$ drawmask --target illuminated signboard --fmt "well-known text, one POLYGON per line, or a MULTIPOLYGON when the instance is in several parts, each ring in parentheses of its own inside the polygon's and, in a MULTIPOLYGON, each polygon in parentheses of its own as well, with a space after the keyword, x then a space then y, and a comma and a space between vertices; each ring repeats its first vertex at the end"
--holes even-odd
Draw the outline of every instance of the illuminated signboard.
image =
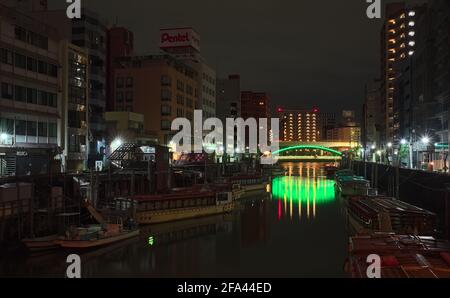
POLYGON ((199 52, 200 52, 200 36, 191 28, 171 28, 167 29, 160 29, 160 48, 165 50, 173 48, 191 48, 199 52))

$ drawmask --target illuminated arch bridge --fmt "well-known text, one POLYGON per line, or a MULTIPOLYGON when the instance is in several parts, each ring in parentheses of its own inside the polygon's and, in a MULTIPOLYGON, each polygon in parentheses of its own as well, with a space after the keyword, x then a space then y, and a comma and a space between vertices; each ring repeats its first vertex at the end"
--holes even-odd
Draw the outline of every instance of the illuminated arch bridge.
POLYGON ((329 142, 329 143, 292 144, 286 143, 280 143, 280 150, 273 152, 272 155, 278 155, 280 160, 321 160, 325 161, 334 160, 340 160, 343 154, 340 150, 344 151, 356 146, 357 145, 353 146, 348 143, 329 142), (331 153, 327 155, 314 156, 310 155, 297 156, 294 152, 298 150, 312 150, 326 152, 324 153, 331 153), (292 152, 295 154, 291 154, 284 156, 280 154, 285 153, 288 152, 292 152))

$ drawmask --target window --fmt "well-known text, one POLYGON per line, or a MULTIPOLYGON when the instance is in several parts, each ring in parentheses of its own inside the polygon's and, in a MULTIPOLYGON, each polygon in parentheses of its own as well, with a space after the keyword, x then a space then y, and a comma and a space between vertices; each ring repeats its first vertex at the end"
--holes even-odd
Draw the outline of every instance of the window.
POLYGON ((132 77, 128 77, 126 80, 126 87, 128 88, 133 87, 133 79, 132 77))
POLYGON ((48 75, 52 77, 57 77, 58 75, 58 69, 56 65, 50 64, 49 63, 48 71, 48 75))
POLYGON ((162 75, 164 76, 161 76, 161 85, 164 86, 171 86, 171 77, 166 75, 162 75))
POLYGON ((15 101, 24 102, 26 102, 26 88, 21 86, 15 86, 15 90, 14 95, 15 101))
POLYGON ((0 132, 5 132, 8 134, 12 135, 14 132, 14 121, 15 120, 11 119, 0 118, 0 132))
POLYGON ((37 104, 37 90, 32 88, 27 88, 27 103, 33 104, 37 104))
POLYGON ((34 59, 30 57, 27 57, 27 70, 35 72, 37 71, 37 61, 34 59))
POLYGON ((184 83, 182 81, 178 81, 177 79, 177 88, 179 91, 183 91, 184 93, 184 83))
POLYGON ((162 120, 161 123, 161 129, 164 130, 171 130, 171 121, 167 120, 162 120))
POLYGON ((47 75, 48 73, 48 64, 43 61, 39 60, 38 63, 38 72, 41 74, 47 75))
POLYGON ((177 103, 180 105, 184 105, 184 99, 183 95, 178 94, 177 97, 177 103))
POLYGON ((32 136, 32 137, 37 135, 37 125, 36 121, 27 121, 27 136, 32 136))
POLYGON ((171 101, 172 95, 170 90, 164 89, 161 92, 161 100, 164 101, 171 101))
POLYGON ((117 78, 116 82, 117 88, 123 88, 124 86, 124 79, 120 77, 118 78, 117 78))
POLYGON ((16 26, 15 29, 15 38, 24 42, 28 41, 27 40, 27 36, 26 31, 24 28, 16 26))
POLYGON ((26 121, 20 120, 16 120, 15 123, 15 131, 16 135, 26 135, 26 121))
POLYGON ((124 99, 124 97, 123 92, 118 92, 116 95, 116 101, 122 103, 124 99))
POLYGON ((127 92, 126 94, 126 98, 125 98, 127 102, 132 102, 133 100, 133 92, 127 92))
POLYGON ((57 94, 52 93, 48 93, 48 106, 57 108, 57 94))
POLYGON ((26 69, 26 64, 27 64, 26 60, 26 56, 16 53, 15 56, 15 66, 21 68, 26 69))
POLYGON ((10 51, 6 49, 1 49, 0 56, 0 57, 2 63, 12 65, 13 63, 13 53, 10 51))
POLYGON ((57 136, 57 127, 56 123, 49 123, 48 126, 48 136, 52 138, 58 137, 57 136))
POLYGON ((48 124, 44 122, 39 122, 38 125, 38 136, 41 137, 47 137, 48 135, 48 130, 47 132, 48 126, 48 124))
POLYGON ((162 105, 161 108, 161 115, 164 116, 171 116, 171 106, 166 105, 162 105))
POLYGON ((44 91, 38 91, 38 104, 41 105, 48 105, 48 93, 44 91))
POLYGON ((1 85, 1 97, 7 99, 13 99, 13 86, 11 84, 3 83, 1 85))

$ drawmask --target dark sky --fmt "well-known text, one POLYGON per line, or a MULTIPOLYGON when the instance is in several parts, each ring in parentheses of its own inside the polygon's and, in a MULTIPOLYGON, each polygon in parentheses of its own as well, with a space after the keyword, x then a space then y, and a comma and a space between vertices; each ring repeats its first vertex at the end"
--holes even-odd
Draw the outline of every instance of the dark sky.
MULTIPOLYGON (((324 111, 339 112, 344 109, 353 109, 359 113, 364 99, 364 86, 367 81, 377 76, 379 71, 379 33, 381 24, 380 20, 369 20, 366 15, 366 0, 182 0, 82 0, 83 5, 100 12, 105 19, 113 24, 118 17, 119 25, 128 27, 134 31, 137 54, 151 54, 158 53, 159 28, 169 27, 192 26, 201 35, 202 47, 202 54, 211 66, 215 67, 220 77, 236 73, 241 74, 243 90, 268 91, 274 105, 309 108, 315 105, 324 111)), ((64 0, 52 0, 57 6, 66 5, 64 0)))

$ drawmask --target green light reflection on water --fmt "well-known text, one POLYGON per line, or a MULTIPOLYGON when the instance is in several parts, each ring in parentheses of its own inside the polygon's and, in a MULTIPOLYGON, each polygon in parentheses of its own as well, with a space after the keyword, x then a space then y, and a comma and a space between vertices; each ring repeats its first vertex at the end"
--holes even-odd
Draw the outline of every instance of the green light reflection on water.
POLYGON ((317 178, 297 176, 276 177, 272 182, 272 198, 278 200, 278 220, 282 220, 283 214, 286 216, 290 215, 291 221, 295 217, 301 218, 304 217, 310 219, 311 217, 315 219, 318 215, 319 209, 318 211, 319 206, 332 203, 335 199, 334 181, 319 177, 317 178))
POLYGON ((276 177, 272 182, 272 194, 274 198, 281 199, 286 199, 299 203, 305 203, 314 201, 318 204, 322 204, 333 201, 335 200, 334 181, 323 178, 311 178, 295 176, 276 177))

